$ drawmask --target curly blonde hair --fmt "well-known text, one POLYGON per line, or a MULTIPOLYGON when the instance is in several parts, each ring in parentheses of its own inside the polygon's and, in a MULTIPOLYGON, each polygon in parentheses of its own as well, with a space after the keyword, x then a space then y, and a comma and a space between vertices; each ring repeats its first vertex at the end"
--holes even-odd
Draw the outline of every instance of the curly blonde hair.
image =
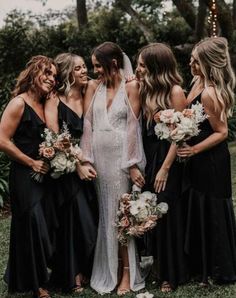
POLYGON ((65 97, 67 97, 71 88, 74 84, 75 83, 75 79, 73 75, 73 71, 75 66, 75 58, 79 57, 82 59, 84 59, 80 56, 72 53, 62 53, 58 55, 57 55, 55 59, 54 60, 57 66, 59 71, 58 78, 57 91, 61 94, 65 95, 65 97))

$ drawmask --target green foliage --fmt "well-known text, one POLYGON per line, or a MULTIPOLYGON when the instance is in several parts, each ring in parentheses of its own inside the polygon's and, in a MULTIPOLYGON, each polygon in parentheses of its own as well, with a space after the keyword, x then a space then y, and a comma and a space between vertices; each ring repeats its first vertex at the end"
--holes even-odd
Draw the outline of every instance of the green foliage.
MULTIPOLYGON (((131 59, 134 67, 136 63, 136 54, 141 47, 147 42, 142 32, 129 16, 120 9, 118 5, 114 5, 114 1, 104 1, 104 5, 100 5, 98 1, 88 1, 90 4, 90 9, 88 10, 89 26, 80 32, 77 25, 75 9, 67 10, 62 13, 50 11, 45 16, 33 15, 30 12, 24 13, 14 10, 7 16, 4 27, 0 28, 0 114, 11 97, 11 91, 15 85, 15 81, 20 72, 25 66, 26 62, 34 55, 40 54, 53 57, 62 52, 72 52, 80 55, 84 57, 90 72, 90 76, 92 76, 92 67, 90 57, 91 50, 97 45, 105 41, 113 41, 119 44, 131 59)), ((190 49, 187 51, 182 51, 177 45, 184 44, 191 40, 192 33, 176 9, 171 12, 165 13, 162 6, 165 1, 157 0, 131 0, 133 6, 140 16, 152 29, 155 35, 156 41, 170 44, 175 54, 183 77, 185 82, 184 87, 188 86, 191 80, 191 76, 189 66, 190 49)), ((229 121, 229 140, 233 140, 235 136, 236 126, 236 117, 234 112, 234 116, 229 121)), ((3 155, 0 155, 0 164, 5 161, 3 155)), ((232 45, 232 51, 235 55, 235 47, 232 45)), ((0 172, 0 182, 2 177, 2 172, 0 172)), ((235 35, 233 40, 236 40, 235 35)))

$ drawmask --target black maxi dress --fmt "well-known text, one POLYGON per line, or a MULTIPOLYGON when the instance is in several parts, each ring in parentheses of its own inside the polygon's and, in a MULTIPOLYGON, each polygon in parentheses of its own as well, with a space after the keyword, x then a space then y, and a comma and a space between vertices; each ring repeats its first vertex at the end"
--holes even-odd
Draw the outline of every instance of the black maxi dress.
MULTIPOLYGON (((183 169, 183 165, 175 161, 174 161, 169 171, 169 174, 165 190, 157 194, 158 199, 158 203, 162 202, 166 202, 169 207, 168 213, 158 220, 157 226, 151 231, 146 234, 144 238, 144 247, 145 255, 152 255, 154 258, 154 262, 152 270, 155 278, 161 282, 168 281, 173 289, 179 285, 187 281, 188 277, 186 258, 184 251, 184 210, 183 201, 181 198, 181 186, 183 169)), ((168 141, 158 139, 154 130, 155 124, 154 120, 148 128, 144 118, 143 129, 143 139, 144 149, 147 161, 145 172, 145 179, 146 183, 144 189, 155 193, 154 186, 155 178, 165 159, 170 147, 170 143, 168 141)))
MULTIPOLYGON (((4 278, 8 285, 9 292, 16 292, 37 291, 39 287, 44 287, 48 280, 47 264, 52 252, 48 231, 42 207, 42 201, 45 195, 45 187, 44 183, 38 183, 31 178, 31 173, 32 169, 15 161, 12 161, 10 170, 9 183, 11 205, 12 215, 10 237, 9 257, 7 269, 4 278)), ((45 124, 31 107, 25 101, 25 108, 19 125, 13 137, 14 144, 24 153, 34 159, 37 159, 39 146, 42 141, 41 136, 45 128, 45 124)))
MULTIPOLYGON (((76 173, 70 173, 62 176, 57 179, 50 179, 48 186, 49 195, 54 197, 50 199, 53 206, 48 208, 51 212, 46 211, 50 218, 47 217, 47 221, 50 226, 50 233, 54 249, 54 254, 50 264, 52 271, 50 281, 50 285, 54 287, 59 288, 66 292, 72 290, 75 286, 75 278, 78 273, 82 273, 85 277, 89 278, 92 270, 93 258, 97 235, 98 210, 95 190, 92 182, 82 181, 76 173)), ((58 111, 59 123, 60 129, 65 121, 73 138, 77 139, 81 137, 83 130, 83 118, 79 116, 59 99, 58 111)))
MULTIPOLYGON (((210 277, 217 282, 231 282, 236 280, 236 232, 235 217, 233 209, 231 183, 230 156, 226 140, 209 149, 190 158, 185 167, 184 184, 184 196, 188 210, 187 212, 186 237, 185 250, 189 257, 189 267, 191 271, 191 275, 196 277, 198 276, 200 281, 207 282, 207 278, 210 277)), ((192 138, 188 143, 194 145, 204 140, 213 133, 209 120, 207 119, 199 125, 201 130, 198 136, 192 138)), ((201 94, 194 99, 192 103, 201 102, 201 94)))

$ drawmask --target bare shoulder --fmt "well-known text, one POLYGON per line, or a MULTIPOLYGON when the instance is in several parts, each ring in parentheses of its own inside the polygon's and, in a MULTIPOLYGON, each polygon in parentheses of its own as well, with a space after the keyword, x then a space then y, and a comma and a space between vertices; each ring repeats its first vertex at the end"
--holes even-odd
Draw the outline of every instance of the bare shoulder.
POLYGON ((208 86, 210 87, 205 88, 202 93, 201 100, 202 100, 202 104, 206 107, 208 107, 210 109, 214 107, 214 106, 217 105, 217 101, 218 102, 215 90, 216 89, 212 86, 208 86))
POLYGON ((89 89, 90 91, 94 91, 94 93, 100 83, 100 81, 98 80, 90 80, 88 81, 87 90, 89 89))
POLYGON ((25 107, 25 103, 24 99, 20 96, 15 96, 17 97, 12 98, 9 102, 6 108, 6 110, 10 111, 15 114, 16 114, 20 113, 19 114, 23 113, 23 111, 25 107))
POLYGON ((173 108, 180 111, 184 109, 187 105, 187 100, 183 90, 181 86, 179 85, 174 85, 172 88, 170 96, 171 96, 171 103, 173 108))
POLYGON ((171 93, 171 97, 178 97, 183 95, 184 93, 184 92, 181 86, 179 85, 174 85, 172 88, 171 93))
POLYGON ((139 82, 136 80, 133 80, 126 82, 126 88, 139 88, 139 82))

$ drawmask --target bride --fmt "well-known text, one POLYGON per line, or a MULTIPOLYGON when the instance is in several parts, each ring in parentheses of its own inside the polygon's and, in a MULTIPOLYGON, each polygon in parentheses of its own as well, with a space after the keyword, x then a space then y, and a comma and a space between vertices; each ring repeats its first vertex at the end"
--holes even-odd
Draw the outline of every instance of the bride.
POLYGON ((145 181, 141 173, 145 165, 139 121, 140 105, 136 80, 126 84, 124 76, 132 74, 132 68, 129 60, 117 44, 110 42, 104 42, 92 51, 92 60, 94 71, 98 76, 98 80, 90 80, 85 97, 85 107, 84 131, 81 144, 86 161, 94 164, 98 176, 95 182, 99 204, 99 221, 98 234, 91 280, 91 287, 101 294, 109 293, 118 285, 117 294, 124 295, 131 290, 136 291, 144 288, 144 280, 141 275, 134 240, 129 241, 128 246, 118 246, 117 231, 115 224, 119 199, 123 193, 130 192, 131 183, 135 183, 139 188, 143 186, 145 181))

